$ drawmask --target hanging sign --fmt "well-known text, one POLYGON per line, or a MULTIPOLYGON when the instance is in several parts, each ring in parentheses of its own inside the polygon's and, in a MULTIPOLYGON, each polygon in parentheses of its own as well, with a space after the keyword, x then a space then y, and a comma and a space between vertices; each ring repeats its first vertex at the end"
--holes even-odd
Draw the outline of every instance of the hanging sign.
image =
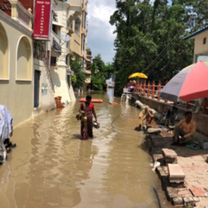
POLYGON ((49 40, 50 39, 51 21, 51 13, 52 4, 51 0, 36 0, 35 9, 34 29, 33 39, 45 40, 49 40))

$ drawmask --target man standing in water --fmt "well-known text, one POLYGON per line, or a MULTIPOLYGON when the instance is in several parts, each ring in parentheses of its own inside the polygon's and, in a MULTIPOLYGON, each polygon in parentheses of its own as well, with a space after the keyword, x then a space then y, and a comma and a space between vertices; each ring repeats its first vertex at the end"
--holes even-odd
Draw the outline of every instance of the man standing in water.
POLYGON ((91 138, 93 138, 93 114, 97 122, 97 118, 94 107, 94 104, 91 102, 92 98, 90 95, 87 95, 86 98, 86 102, 81 104, 79 112, 82 113, 81 130, 81 138, 82 140, 86 140, 90 137, 91 138))
POLYGON ((185 114, 185 119, 181 120, 176 126, 174 132, 173 140, 173 144, 181 144, 186 142, 190 137, 191 136, 195 133, 195 122, 192 118, 192 113, 191 111, 187 111, 185 114))

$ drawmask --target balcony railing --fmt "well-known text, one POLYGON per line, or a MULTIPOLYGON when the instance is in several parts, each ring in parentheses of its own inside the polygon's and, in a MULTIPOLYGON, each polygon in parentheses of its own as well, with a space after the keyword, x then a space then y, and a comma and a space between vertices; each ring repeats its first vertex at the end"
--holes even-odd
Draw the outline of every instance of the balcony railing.
POLYGON ((52 31, 52 46, 55 51, 59 53, 61 53, 61 40, 60 39, 56 33, 52 31))
POLYGON ((33 16, 31 12, 31 8, 30 10, 25 9, 22 5, 18 0, 10 0, 11 6, 12 7, 11 12, 11 17, 16 20, 18 21, 27 28, 30 29, 32 29, 32 26, 33 16))

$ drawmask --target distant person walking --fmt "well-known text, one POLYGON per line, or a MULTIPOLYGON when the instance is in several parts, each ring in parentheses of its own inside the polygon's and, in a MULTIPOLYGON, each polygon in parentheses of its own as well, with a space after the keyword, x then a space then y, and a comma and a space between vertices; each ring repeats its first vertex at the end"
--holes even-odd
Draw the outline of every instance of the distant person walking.
POLYGON ((79 112, 82 114, 81 129, 81 139, 83 140, 87 140, 89 138, 93 138, 93 114, 97 122, 97 118, 94 107, 94 104, 91 102, 92 98, 90 95, 87 95, 86 98, 86 102, 81 104, 79 112))

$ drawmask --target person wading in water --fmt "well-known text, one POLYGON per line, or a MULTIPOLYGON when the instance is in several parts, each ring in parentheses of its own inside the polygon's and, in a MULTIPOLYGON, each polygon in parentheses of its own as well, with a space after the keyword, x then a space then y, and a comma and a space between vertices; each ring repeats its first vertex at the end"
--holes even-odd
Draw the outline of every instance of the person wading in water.
POLYGON ((87 95, 86 98, 86 102, 81 104, 79 112, 82 114, 81 129, 81 139, 83 140, 87 140, 89 138, 93 138, 93 114, 97 122, 97 117, 95 112, 94 105, 95 104, 91 103, 92 97, 89 95, 87 95))

